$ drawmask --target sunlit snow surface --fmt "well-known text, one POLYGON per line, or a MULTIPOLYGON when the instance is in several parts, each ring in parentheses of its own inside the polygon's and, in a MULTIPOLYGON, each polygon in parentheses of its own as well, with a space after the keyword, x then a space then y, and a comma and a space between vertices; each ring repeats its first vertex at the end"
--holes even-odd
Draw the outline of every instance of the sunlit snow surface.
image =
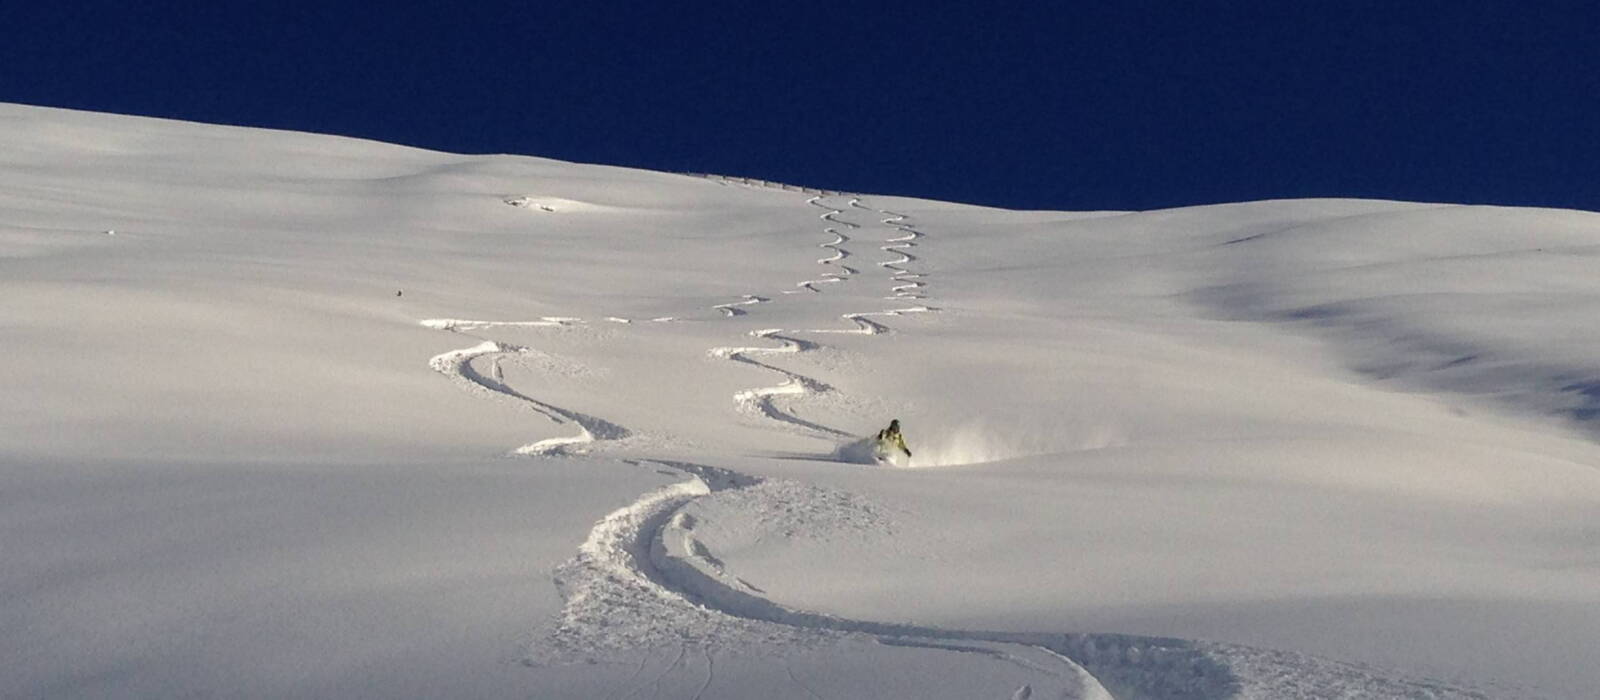
POLYGON ((1340 200, 1258 202, 1138 213, 1022 212, 505 156, 457 156, 347 139, 0 105, 0 499, 0 696, 1056 698, 1593 697, 1600 677, 1600 324, 1600 216, 1582 212, 1340 200), (848 446, 899 418, 915 456, 899 467, 865 463, 848 446))

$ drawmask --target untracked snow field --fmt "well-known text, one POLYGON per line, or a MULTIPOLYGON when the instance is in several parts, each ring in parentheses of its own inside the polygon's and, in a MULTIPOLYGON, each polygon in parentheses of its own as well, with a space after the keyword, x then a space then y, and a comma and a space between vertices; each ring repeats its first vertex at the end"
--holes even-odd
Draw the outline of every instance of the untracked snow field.
POLYGON ((1600 215, 1585 212, 1355 200, 1270 201, 1130 213, 1029 212, 506 156, 462 156, 335 137, 0 105, 0 582, 0 697, 1045 698, 1597 698, 1600 679, 1600 215), (900 468, 869 463, 858 441, 899 418, 914 456, 900 468))

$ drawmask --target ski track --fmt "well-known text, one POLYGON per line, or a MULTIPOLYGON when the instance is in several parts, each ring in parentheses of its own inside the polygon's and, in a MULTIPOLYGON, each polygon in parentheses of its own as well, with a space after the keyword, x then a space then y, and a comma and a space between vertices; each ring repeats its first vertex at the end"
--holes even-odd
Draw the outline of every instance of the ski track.
MULTIPOLYGON (((889 645, 977 654, 1055 677, 1077 697, 1108 698, 1098 683, 1065 655, 1041 652, 1033 643, 974 633, 953 634, 931 628, 863 622, 786 608, 759 596, 720 565, 694 534, 699 522, 683 509, 703 496, 721 491, 750 488, 766 480, 707 465, 663 460, 632 460, 630 464, 665 467, 684 475, 687 479, 657 489, 603 518, 580 548, 578 556, 556 569, 556 580, 568 602, 552 634, 552 647, 582 656, 650 647, 670 641, 696 649, 709 660, 702 693, 714 677, 714 654, 736 653, 751 642, 778 643, 809 647, 851 636, 889 645)), ((655 680, 654 686, 685 660, 681 657, 655 680)))
POLYGON ((924 235, 905 223, 907 216, 886 210, 879 211, 889 217, 880 221, 884 224, 901 231, 902 235, 887 239, 880 249, 885 251, 899 254, 902 259, 878 263, 879 266, 891 272, 891 280, 896 283, 891 288, 891 299, 921 299, 925 297, 922 289, 927 285, 920 280, 924 275, 911 272, 900 266, 913 262, 919 258, 907 251, 917 245, 916 240, 924 235))
POLYGON ((797 686, 806 692, 808 696, 816 700, 824 700, 824 698, 818 694, 796 676, 791 665, 785 662, 785 670, 790 680, 797 686))
POLYGON ((744 412, 757 414, 793 426, 834 437, 849 437, 846 432, 803 419, 778 407, 775 398, 813 395, 832 391, 832 387, 818 380, 756 360, 751 355, 770 355, 795 354, 815 348, 815 343, 783 335, 782 328, 751 331, 750 336, 779 342, 778 347, 720 347, 709 350, 711 356, 744 364, 777 373, 785 378, 781 383, 773 386, 755 388, 739 392, 734 397, 736 405, 744 412))
POLYGON ((638 460, 630 463, 666 467, 687 478, 651 492, 603 519, 580 549, 579 556, 557 570, 557 581, 569 603, 553 637, 555 646, 590 654, 633 649, 668 642, 692 644, 706 654, 737 653, 751 644, 783 644, 808 647, 848 637, 871 639, 880 644, 978 655, 1055 677, 1069 698, 1306 698, 1339 697, 1471 698, 1488 697, 1438 683, 1391 678, 1359 666, 1290 653, 1178 639, 1112 634, 1057 634, 948 629, 909 624, 862 621, 791 608, 765 598, 715 560, 696 535, 699 520, 683 510, 701 498, 722 491, 758 487, 765 479, 707 465, 665 460, 638 460))
POLYGON ((704 680, 694 695, 694 700, 701 700, 715 678, 715 668, 714 659, 711 653, 706 650, 701 650, 706 662, 705 675, 704 680))
MULTIPOLYGON (((617 690, 630 687, 635 683, 642 674, 649 660, 649 655, 641 655, 638 663, 631 674, 618 686, 617 690)), ((637 688, 622 697, 624 699, 631 696, 637 692, 637 688)), ((610 700, 614 697, 615 691, 607 692, 607 699, 610 700)))
MULTIPOLYGON (((934 306, 917 306, 841 314, 855 327, 798 330, 769 329, 754 331, 749 335, 778 342, 779 347, 717 347, 710 350, 711 355, 774 372, 784 377, 780 384, 738 392, 734 397, 735 403, 742 411, 759 415, 831 439, 852 437, 844 431, 800 418, 776 405, 780 397, 792 400, 829 392, 832 388, 818 380, 753 359, 752 355, 798 354, 816 348, 815 344, 782 333, 879 335, 891 332, 890 327, 868 317, 893 317, 939 311, 934 306)), ((879 222, 894 229, 895 235, 886 239, 880 249, 898 254, 900 259, 877 264, 892 271, 891 280, 902 284, 891 287, 892 299, 922 299, 922 282, 905 283, 903 276, 913 275, 899 266, 916 259, 899 249, 915 245, 914 240, 922 235, 905 223, 906 215, 866 207, 860 197, 850 197, 847 207, 888 216, 879 222), (903 289, 918 290, 913 294, 903 289)), ((821 246, 833 250, 834 255, 817 260, 818 264, 841 267, 843 273, 824 273, 821 278, 799 282, 798 288, 819 293, 818 284, 843 282, 858 271, 839 263, 851 254, 841 246, 851 239, 836 228, 841 226, 851 230, 861 229, 862 225, 838 217, 846 211, 827 204, 822 193, 807 198, 806 204, 825 210, 819 217, 828 224, 823 230, 836 238, 821 246)))
MULTIPOLYGON (((633 613, 642 598, 676 610, 649 612, 648 618, 656 621, 700 613, 713 618, 715 626, 774 625, 801 637, 852 634, 874 637, 880 644, 977 654, 1055 676, 1074 697, 1109 698, 1101 684, 1067 657, 1030 644, 976 635, 950 637, 943 630, 857 621, 785 608, 762 597, 759 590, 730 573, 693 534, 697 521, 683 509, 700 498, 721 490, 749 488, 764 480, 723 469, 690 463, 648 460, 685 474, 689 479, 655 490, 606 517, 594 528, 576 558, 559 569, 556 577, 568 602, 555 635, 558 647, 598 649, 607 645, 599 640, 575 640, 561 636, 564 630, 576 637, 584 619, 607 619, 588 608, 610 596, 625 596, 633 613)), ((833 389, 819 380, 754 359, 758 356, 796 354, 817 348, 816 343, 791 336, 781 328, 752 331, 750 336, 776 342, 776 346, 731 346, 710 349, 711 356, 767 370, 782 377, 780 384, 740 391, 734 401, 746 412, 831 438, 850 437, 847 433, 803 419, 776 406, 775 398, 821 394, 833 389)), ((868 318, 934 311, 929 306, 843 314, 856 328, 819 331, 876 335, 889 332, 889 327, 868 318)), ((859 224, 835 218, 844 211, 822 204, 820 194, 806 201, 827 211, 820 217, 831 225, 823 230, 834 234, 834 255, 818 260, 818 264, 833 265, 849 256, 840 246, 849 239, 834 227, 860 228, 859 224)), ((709 686, 712 678, 712 650, 706 649, 707 677, 696 698, 709 686)), ((824 279, 838 283, 855 271, 827 274, 824 279)), ((824 280, 808 280, 798 286, 813 291, 824 280)), ((851 199, 851 205, 860 208, 860 199, 851 199)), ((650 631, 635 631, 635 635, 650 636, 650 631)), ((719 636, 706 636, 706 645, 719 636)))
MULTIPOLYGON (((1437 683, 1397 679, 1363 667, 1292 653, 1189 640, 1113 634, 1053 634, 965 630, 858 620, 791 608, 763 597, 761 590, 730 572, 695 535, 700 521, 684 509, 712 493, 756 487, 766 480, 723 468, 681 461, 623 460, 631 465, 663 467, 685 478, 653 490, 602 518, 592 529, 574 557, 556 568, 553 577, 566 605, 527 659, 535 665, 542 647, 549 661, 563 661, 677 646, 677 656, 653 680, 627 693, 630 699, 650 686, 652 698, 661 695, 663 681, 698 651, 707 663, 693 698, 702 698, 715 680, 714 654, 786 647, 805 648, 853 637, 892 646, 975 654, 1055 677, 1062 696, 1094 699, 1125 698, 1271 698, 1346 697, 1477 698, 1486 696, 1437 683)), ((794 335, 844 333, 875 335, 893 332, 887 325, 868 319, 938 311, 933 306, 918 306, 842 314, 856 328, 791 331, 767 328, 749 334, 778 345, 712 348, 710 355, 779 374, 780 384, 740 391, 734 400, 745 412, 831 439, 847 434, 800 418, 778 407, 774 400, 820 394, 834 389, 819 380, 754 359, 759 356, 798 354, 818 346, 794 335)), ((577 424, 579 436, 541 441, 517 450, 525 454, 569 454, 597 441, 625 438, 630 432, 610 422, 538 401, 504 384, 498 369, 500 359, 527 349, 480 338, 479 345, 434 356, 429 365, 472 391, 517 400, 554 421, 577 424), (482 375, 472 362, 492 357, 490 376, 482 375)), ((900 257, 877 264, 891 273, 891 300, 924 299, 924 276, 904 269, 918 258, 907 251, 924 235, 906 223, 907 215, 867 207, 855 196, 848 207, 882 214, 881 224, 897 232, 879 248, 900 257)), ((817 284, 842 282, 857 272, 839 263, 850 255, 842 246, 851 239, 836 228, 861 229, 821 200, 836 193, 798 188, 813 195, 806 203, 827 210, 820 217, 836 240, 822 245, 835 253, 817 262, 844 270, 800 283, 798 288, 818 293, 817 284)), ((549 317, 527 322, 429 320, 426 326, 465 335, 500 326, 560 327, 582 323, 576 318, 549 317)), ((743 301, 713 306, 727 317, 746 315, 741 307, 769 302, 767 298, 747 294, 743 301)), ((707 176, 722 184, 791 188, 766 182, 707 176)), ((785 662, 788 679, 812 697, 819 697, 785 662)), ((1032 697, 1034 685, 1022 684, 1013 698, 1032 697)), ((645 670, 643 659, 624 685, 632 685, 645 670)))
POLYGON ((472 333, 499 327, 568 327, 581 324, 581 319, 566 317, 545 317, 537 321, 515 321, 505 322, 450 319, 431 319, 420 322, 423 326, 467 336, 482 341, 476 346, 445 352, 430 359, 430 367, 472 392, 515 401, 531 409, 557 424, 573 424, 578 430, 578 435, 549 438, 515 448, 512 453, 518 455, 549 456, 583 453, 599 442, 623 440, 632 434, 628 429, 600 418, 550 404, 536 399, 508 386, 503 379, 501 363, 506 357, 515 358, 531 351, 527 348, 482 338, 472 333), (489 375, 482 373, 474 363, 485 358, 489 364, 489 375))
POLYGON ((766 303, 770 302, 769 298, 753 295, 744 295, 743 300, 741 301, 715 305, 712 308, 721 312, 727 317, 732 317, 746 315, 747 311, 738 307, 742 306, 766 303))
POLYGON ((858 224, 833 218, 845 211, 830 206, 822 202, 824 195, 818 194, 806 200, 808 204, 827 210, 818 217, 830 225, 824 228, 824 232, 835 236, 835 240, 820 244, 819 247, 831 250, 833 254, 816 261, 820 264, 838 268, 840 272, 824 272, 817 278, 799 282, 794 290, 787 290, 786 294, 798 293, 802 290, 813 292, 821 292, 817 285, 838 283, 857 273, 855 269, 842 264, 842 260, 850 255, 839 246, 852 239, 834 227, 841 226, 851 229, 861 228, 858 224))

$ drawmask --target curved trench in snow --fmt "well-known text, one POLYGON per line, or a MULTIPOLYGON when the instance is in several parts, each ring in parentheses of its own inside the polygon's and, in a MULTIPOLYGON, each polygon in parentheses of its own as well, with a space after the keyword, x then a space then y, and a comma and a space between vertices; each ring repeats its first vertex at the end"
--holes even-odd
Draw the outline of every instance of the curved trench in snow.
POLYGON ((793 294, 802 291, 821 292, 817 285, 838 283, 857 273, 855 269, 845 265, 841 262, 851 254, 839 247, 851 239, 834 226, 843 226, 850 229, 861 228, 858 224, 833 218, 844 212, 821 202, 824 196, 820 194, 806 199, 807 204, 821 208, 826 211, 818 217, 829 224, 823 231, 834 236, 834 240, 820 244, 819 247, 831 250, 833 254, 816 261, 820 264, 838 268, 840 272, 824 272, 818 278, 805 280, 796 284, 796 289, 785 291, 784 294, 793 294))
POLYGON ((535 399, 512 388, 504 382, 501 362, 507 358, 515 358, 529 352, 528 348, 486 339, 473 335, 470 331, 501 327, 568 327, 582 322, 578 319, 559 317, 547 317, 538 321, 499 322, 452 319, 431 319, 420 322, 427 327, 464 335, 482 341, 476 346, 445 352, 430 359, 429 366, 470 391, 512 400, 542 415, 554 423, 575 425, 579 431, 576 435, 548 438, 518 447, 512 452, 517 455, 548 456, 576 454, 586 451, 596 442, 623 440, 632 434, 628 429, 600 418, 557 406, 535 399), (489 369, 487 375, 474 364, 480 361, 488 361, 489 369))
MULTIPOLYGON (((1053 674, 1072 690, 1071 697, 1094 698, 1112 697, 1096 676, 1072 660, 1073 656, 1100 657, 1102 650, 1121 659, 1128 645, 1115 637, 1100 635, 1038 635, 941 629, 921 626, 856 620, 790 608, 765 598, 758 589, 727 572, 694 535, 695 520, 683 509, 702 496, 726 489, 756 487, 762 480, 751 477, 732 478, 726 470, 677 462, 656 462, 680 471, 691 477, 678 492, 691 492, 655 518, 636 518, 641 525, 633 551, 649 551, 649 563, 636 561, 636 567, 663 590, 676 593, 689 602, 735 617, 808 630, 868 635, 882 643, 980 654, 1053 674)), ((738 392, 734 401, 745 411, 830 438, 850 437, 846 432, 808 421, 775 406, 775 397, 797 398, 833 390, 820 380, 753 359, 752 355, 796 354, 817 348, 815 343, 783 334, 847 334, 878 335, 891 332, 891 327, 871 319, 937 311, 934 307, 920 306, 841 314, 855 328, 790 331, 768 329, 751 332, 751 336, 778 342, 778 347, 721 347, 710 350, 710 355, 760 368, 783 376, 781 384, 738 392)), ((880 249, 901 257, 877 264, 892 273, 891 299, 922 298, 922 283, 901 266, 916 259, 905 251, 921 234, 905 223, 907 216, 864 206, 859 198, 852 198, 848 206, 886 215, 879 221, 899 234, 885 240, 880 249)), ((1222 697, 1221 688, 1201 688, 1206 685, 1231 687, 1231 676, 1215 663, 1198 656, 1189 659, 1180 682, 1160 689, 1180 692, 1172 697, 1222 697)), ((1144 656, 1170 664, 1188 648, 1182 640, 1140 640, 1144 656)), ((820 217, 831 224, 860 229, 861 225, 836 218, 845 211, 825 205, 820 195, 809 198, 806 203, 828 210, 820 217)), ((824 231, 835 235, 836 256, 819 260, 819 264, 833 264, 850 254, 836 247, 849 239, 830 226, 824 231)), ((1135 683, 1112 681, 1126 695, 1154 677, 1142 672, 1135 683)), ((663 501, 649 496, 634 504, 648 509, 663 501)), ((798 286, 815 292, 818 280, 807 280, 798 286)), ((830 275, 825 281, 843 281, 844 275, 830 275)), ((621 519, 633 506, 612 514, 621 519)))
MULTIPOLYGON (((816 343, 792 337, 796 334, 846 334, 879 335, 891 332, 890 327, 871 318, 903 316, 909 314, 937 312, 937 308, 925 305, 841 314, 855 327, 796 330, 768 329, 753 331, 750 336, 780 343, 777 347, 717 347, 708 351, 711 356, 757 367, 781 375, 784 381, 776 385, 754 388, 736 393, 734 401, 742 412, 765 417, 795 428, 832 439, 853 437, 847 432, 802 418, 777 406, 779 398, 793 400, 832 391, 832 387, 816 379, 757 360, 752 356, 794 354, 816 349, 816 343)), ((916 259, 902 249, 917 245, 912 241, 923 235, 907 224, 905 215, 864 206, 860 197, 850 197, 847 207, 889 216, 879 222, 894 229, 895 236, 886 239, 880 249, 898 254, 900 259, 877 263, 892 272, 891 299, 922 299, 923 281, 908 282, 909 277, 922 277, 899 266, 916 259)), ((834 227, 843 226, 853 230, 861 229, 863 225, 837 218, 846 211, 824 203, 826 195, 818 194, 807 199, 805 203, 826 210, 819 218, 830 224, 822 230, 836 238, 821 247, 833 249, 834 255, 817 260, 817 264, 839 266, 844 273, 824 273, 822 278, 800 282, 797 287, 814 292, 820 291, 815 285, 827 282, 843 282, 858 271, 839 263, 852 254, 840 246, 850 239, 834 227)), ((759 299, 752 294, 746 299, 759 299)))
POLYGON ((756 587, 728 573, 695 535, 696 519, 684 509, 703 497, 720 491, 760 487, 766 480, 723 469, 691 463, 651 460, 641 462, 669 468, 686 476, 685 480, 656 489, 603 518, 580 548, 578 556, 556 569, 557 584, 568 603, 551 635, 555 647, 585 654, 696 640, 709 659, 713 651, 735 651, 753 639, 808 647, 849 636, 873 639, 882 644, 982 655, 1053 676, 1070 697, 1090 699, 1111 698, 1099 681, 1056 647, 1079 649, 1083 644, 1063 636, 1044 645, 1026 635, 951 631, 934 628, 860 621, 788 608, 762 597, 756 587), (646 626, 630 627, 617 619, 629 616, 648 619, 646 626), (602 630, 592 623, 608 621, 602 630))
MULTIPOLYGON (((1055 634, 965 630, 851 619, 792 608, 767 598, 760 589, 731 573, 697 537, 698 519, 685 509, 713 493, 763 488, 768 480, 712 466, 664 460, 626 460, 631 464, 668 469, 684 479, 651 491, 598 521, 574 557, 555 569, 555 581, 566 603, 541 644, 550 657, 585 658, 646 648, 678 648, 679 656, 664 674, 677 667, 693 649, 705 656, 706 679, 701 692, 713 681, 713 654, 771 645, 818 646, 846 637, 869 639, 881 644, 980 655, 1049 675, 1059 683, 1063 698, 1196 698, 1395 697, 1474 698, 1483 696, 1437 684, 1396 679, 1360 667, 1298 654, 1199 641, 1114 634, 1055 634)), ((712 348, 711 355, 781 375, 781 384, 742 391, 734 399, 745 411, 796 429, 836 438, 845 433, 800 418, 773 403, 778 397, 797 398, 832 390, 818 380, 757 360, 757 356, 801 353, 818 346, 793 334, 826 333, 883 334, 892 329, 867 317, 892 317, 937 310, 928 306, 844 314, 857 328, 803 331, 763 330, 750 334, 778 346, 712 348)), ((435 356, 429 365, 470 390, 519 401, 556 422, 572 422, 580 428, 579 436, 541 441, 517 450, 521 453, 561 454, 598 441, 626 438, 629 431, 606 421, 538 401, 506 385, 498 372, 498 360, 526 350, 482 338, 480 345, 435 356), (488 375, 472 362, 488 357, 492 363, 488 375)), ((894 273, 894 298, 921 298, 922 282, 899 266, 916 259, 903 251, 922 235, 905 224, 906 216, 879 210, 901 235, 882 248, 906 258, 879 264, 894 273)), ((535 322, 429 321, 425 325, 458 333, 501 325, 546 326, 576 323, 575 319, 546 319, 535 322)), ((832 224, 861 228, 836 217, 844 211, 820 204, 821 194, 806 201, 829 210, 822 218, 832 224)), ((751 294, 745 302, 716 306, 728 316, 742 315, 734 306, 766 302, 751 294)), ((841 255, 818 261, 834 265, 848 254, 841 255)), ((1027 697, 1032 689, 1023 685, 1016 696, 1027 697)), ((853 198, 851 207, 868 209, 853 198)))
POLYGON ((712 308, 721 312, 727 317, 732 317, 746 315, 747 311, 738 307, 766 303, 771 299, 755 295, 744 295, 743 300, 736 302, 714 305, 712 308))

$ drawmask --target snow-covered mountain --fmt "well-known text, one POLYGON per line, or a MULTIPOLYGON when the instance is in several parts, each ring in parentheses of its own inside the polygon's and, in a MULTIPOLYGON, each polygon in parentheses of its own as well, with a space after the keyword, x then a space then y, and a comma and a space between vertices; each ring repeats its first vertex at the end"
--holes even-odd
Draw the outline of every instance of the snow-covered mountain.
POLYGON ((1052 698, 1595 697, 1600 681, 1600 323, 1600 215, 1583 212, 1349 200, 1270 201, 1133 213, 1028 212, 505 156, 460 156, 343 138, 0 105, 0 619, 0 696, 15 697, 313 696, 317 697, 1052 698), (900 419, 913 455, 908 469, 852 462, 852 442, 900 419))

